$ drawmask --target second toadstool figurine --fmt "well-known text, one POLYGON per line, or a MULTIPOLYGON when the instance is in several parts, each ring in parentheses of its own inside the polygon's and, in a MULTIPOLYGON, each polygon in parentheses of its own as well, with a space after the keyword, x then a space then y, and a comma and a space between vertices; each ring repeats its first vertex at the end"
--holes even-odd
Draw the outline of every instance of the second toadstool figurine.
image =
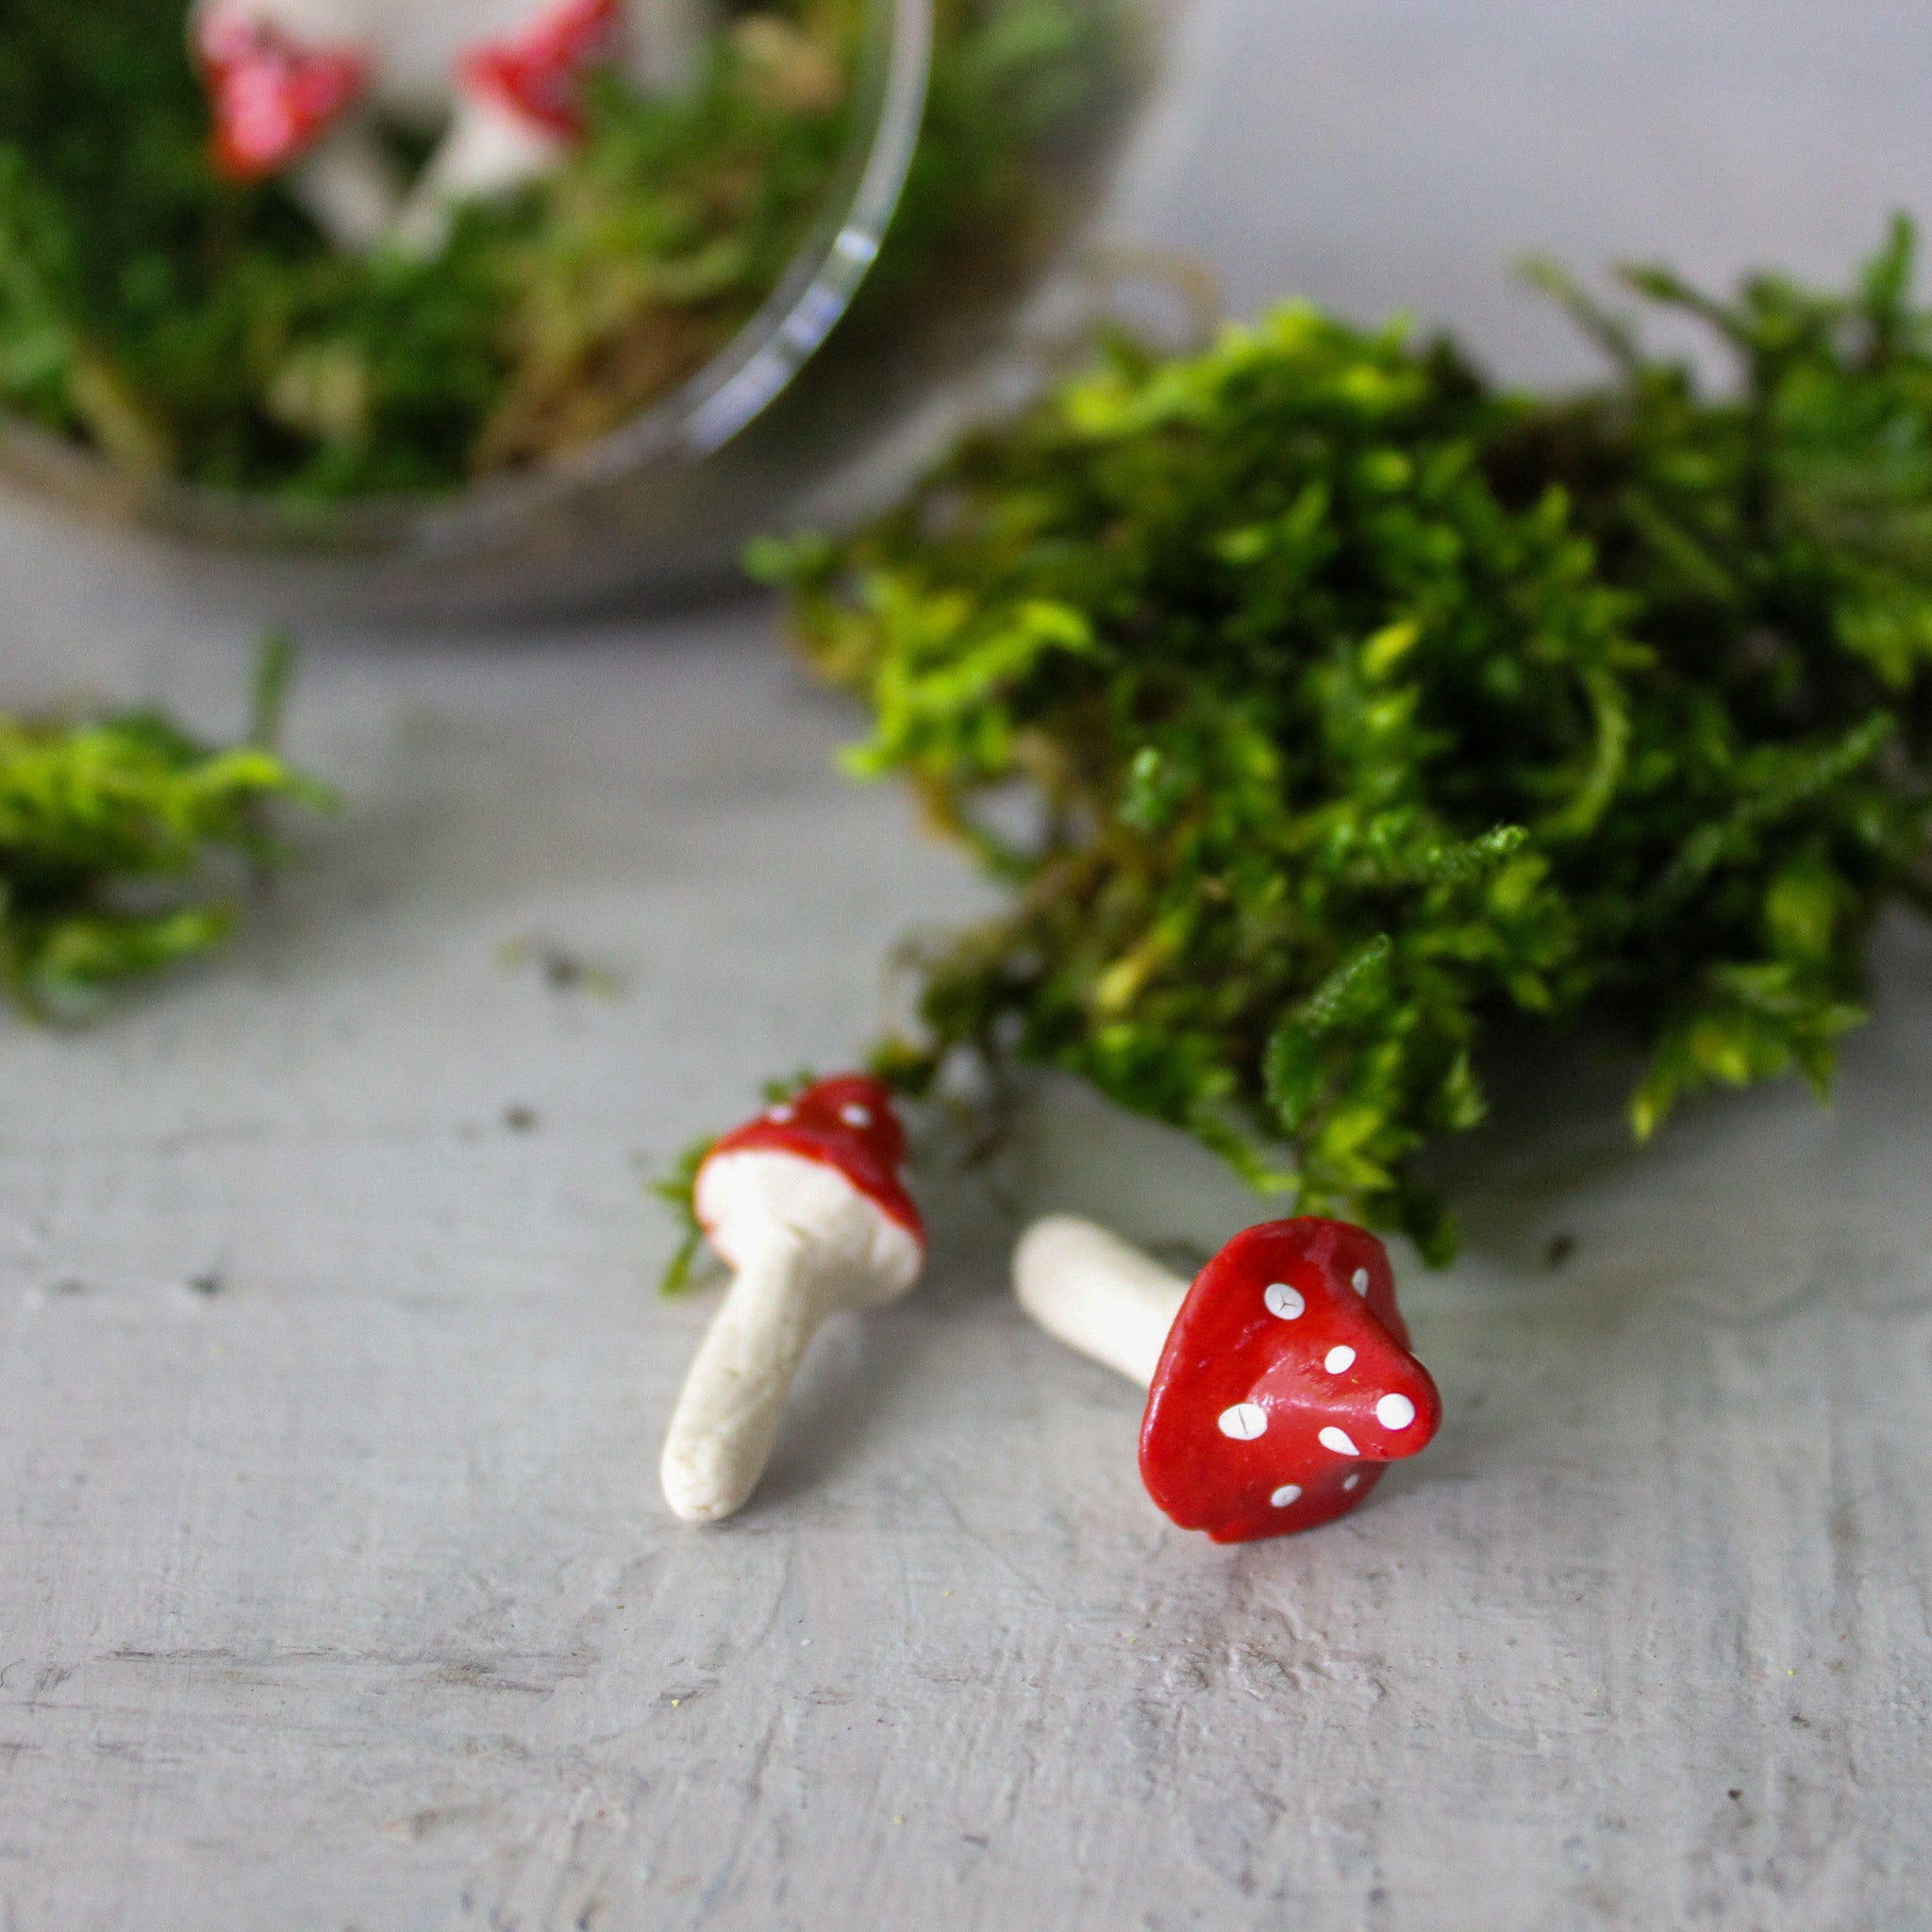
POLYGON ((698 1170, 693 1197, 697 1219, 736 1276, 689 1373, 670 1424, 659 1469, 663 1491, 675 1512, 689 1522, 709 1522, 730 1515, 749 1500, 770 1455, 791 1382, 813 1333, 837 1309, 877 1307, 909 1291, 924 1265, 924 1239, 921 1217, 899 1179, 906 1141, 885 1087, 866 1075, 844 1075, 813 1083, 718 1141, 698 1170))
POLYGON ((1410 1352, 1385 1248, 1375 1237, 1349 1224, 1304 1216, 1253 1226, 1230 1241, 1190 1286, 1091 1222, 1061 1214, 1034 1224, 1014 1253, 1014 1291, 1030 1315, 1062 1341, 1150 1387, 1141 1433, 1140 1472, 1152 1499, 1176 1523, 1227 1543, 1312 1528, 1357 1507, 1390 1462, 1415 1454, 1432 1439, 1441 1419, 1440 1398, 1429 1374, 1410 1352))

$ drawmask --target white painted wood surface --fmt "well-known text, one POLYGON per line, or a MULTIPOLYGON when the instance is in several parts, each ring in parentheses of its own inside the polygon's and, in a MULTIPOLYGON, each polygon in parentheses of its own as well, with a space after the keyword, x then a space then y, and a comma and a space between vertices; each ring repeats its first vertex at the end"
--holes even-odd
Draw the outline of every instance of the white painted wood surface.
MULTIPOLYGON (((700 619, 534 638, 330 641, 310 652, 294 736, 348 798, 238 949, 73 1038, 0 1025, 0 1927, 6 1932, 394 1932, 631 1928, 1473 1932, 1707 1926, 1732 1932, 1912 1932, 1932 1918, 1932 940, 1903 923, 1887 936, 1874 1026, 1853 1040, 1835 1113, 1785 1088, 1704 1108, 1641 1157, 1620 1136, 1614 1066, 1515 1062, 1496 1122, 1448 1162, 1470 1238, 1453 1274, 1406 1276, 1406 1306, 1448 1404, 1442 1438, 1357 1517, 1308 1537, 1227 1552, 1166 1527, 1134 1479, 1135 1390, 1034 1331, 1005 1295, 1002 1217, 982 1193, 938 1187, 934 1277, 903 1304, 822 1336, 760 1498, 719 1529, 678 1526, 655 1491, 658 1440, 708 1304, 659 1304, 648 1285, 671 1238, 635 1170, 737 1113, 774 1068, 838 1062, 875 1022, 881 949, 907 924, 969 911, 975 892, 889 793, 851 791, 826 766, 850 720, 789 671, 755 605, 700 619), (549 984, 524 945, 559 947, 615 976, 614 991, 549 984)), ((0 524, 0 693, 16 703, 78 684, 166 697, 215 727, 234 721, 243 632, 18 514, 0 524)), ((1753 253, 1854 252, 1871 213, 1853 186, 1927 158, 1888 104, 1932 77, 1924 32, 1892 8, 1680 8, 1707 43, 1724 23, 1759 92, 1807 101, 1865 63, 1869 112, 1841 121, 1843 204, 1754 202, 1753 253)), ((1020 1166, 1029 1201, 1114 1209, 1131 1236, 1210 1238, 1242 1210, 1208 1167, 1059 1100, 1020 1166)), ((1260 0, 1203 42, 1204 86, 1274 85, 1260 0)), ((1660 35, 1660 8, 1542 8, 1550 36, 1660 35)), ((1771 112, 1710 134, 1718 179, 1783 150, 1771 112)), ((1371 184, 1355 287, 1374 293, 1402 234, 1371 184)), ((1522 226, 1507 201, 1468 221, 1493 260, 1522 226)), ((1406 9, 1337 5, 1336 50, 1406 9)), ((1470 9, 1499 60, 1526 8, 1470 9)), ((1221 229, 1197 146, 1167 157, 1221 229)), ((1517 139, 1566 154, 1557 107, 1517 139)), ((1643 186, 1666 246, 1684 203, 1643 186)), ((1254 153, 1255 94, 1224 118, 1254 153)), ((1586 209, 1571 253, 1600 252, 1586 209)))

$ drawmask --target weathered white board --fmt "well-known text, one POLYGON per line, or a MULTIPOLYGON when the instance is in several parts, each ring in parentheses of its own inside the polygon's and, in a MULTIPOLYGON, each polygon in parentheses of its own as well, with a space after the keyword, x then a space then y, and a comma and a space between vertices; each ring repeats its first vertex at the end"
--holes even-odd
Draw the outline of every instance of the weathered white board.
MULTIPOLYGON (((1007 1224, 982 1191, 938 1185, 939 1270, 908 1303, 824 1335, 759 1502, 722 1529, 678 1526, 655 1493, 658 1440, 708 1307, 652 1296, 671 1230, 637 1182, 692 1132, 731 1121, 771 1071, 840 1062, 874 1026, 888 940, 979 903, 950 857, 920 842, 897 796, 849 789, 827 767, 851 721, 773 652, 766 609, 509 640, 333 641, 309 654, 295 749, 345 794, 238 948, 75 1037, 0 1025, 0 1932, 1095 1932, 1294 1927, 1309 1932, 1914 1931, 1932 1920, 1932 941, 1904 922, 1887 933, 1874 1025, 1852 1041, 1834 1113, 1788 1088, 1702 1108, 1640 1157, 1616 1119, 1621 1069, 1579 1058, 1513 1062, 1494 1124, 1447 1162, 1470 1240, 1453 1274, 1406 1276, 1406 1306, 1448 1401, 1442 1438, 1357 1517, 1312 1536, 1227 1552, 1166 1527, 1134 1478, 1135 1391, 1023 1324, 1001 1282, 1007 1224), (587 984, 543 970, 546 947, 592 968, 587 984)), ((214 728, 234 722, 243 634, 26 520, 0 523, 0 702, 86 685, 167 697, 214 728)), ((1787 48, 1786 93, 1871 70, 1841 181, 1875 173, 1902 62, 1932 80, 1926 39, 1897 8, 1684 8, 1740 49, 1787 48)), ((1203 1234, 1240 1210, 1202 1162, 1129 1144, 1065 1100, 1032 1130, 1031 1197, 1116 1207, 1137 1233, 1203 1234)), ((1262 88, 1321 80, 1285 63, 1256 4, 1201 56, 1252 156, 1262 88)), ((1336 6, 1338 49, 1396 30, 1403 7, 1336 6)), ((1777 150, 1779 120, 1712 135, 1721 157, 1777 150)), ((1507 203, 1470 222, 1499 261, 1521 211, 1507 203)), ((1815 256, 1830 226, 1824 191, 1791 232, 1815 256)), ((1471 8, 1495 48, 1526 8, 1471 8)), ((1618 11, 1537 8, 1547 35, 1618 11)), ((1870 210, 1847 190, 1848 257, 1870 210)))
MULTIPOLYGON (((905 1306, 824 1337, 765 1495, 727 1528, 683 1529, 654 1492, 657 1441, 705 1310, 648 1292, 669 1237, 634 1168, 738 1111, 769 1069, 844 1054, 875 1014, 874 958, 903 923, 966 904, 950 860, 911 839, 895 797, 847 791, 825 770, 843 716, 799 688, 753 612, 629 639, 318 656, 302 696, 298 747, 350 797, 238 951, 80 1037, 0 1032, 0 1917, 9 1932, 109 1927, 739 1926, 1913 1926, 1932 1883, 1932 941, 1901 927, 1833 1116, 1789 1090, 1707 1108, 1641 1158, 1622 1144, 1610 1076, 1569 1072, 1457 1157, 1471 1251, 1454 1274, 1407 1281, 1418 1336, 1449 1400, 1443 1438, 1357 1518, 1308 1538, 1228 1552, 1166 1528, 1134 1480, 1135 1392, 1021 1324, 1003 1295, 997 1215, 955 1188, 938 1277, 905 1306), (614 992, 555 988, 503 949, 524 939, 561 945, 617 977, 614 992)), ((1124 1210, 1149 1233, 1228 1203, 1185 1163, 1124 1210)), ((185 649, 167 681, 207 694, 240 668, 233 648, 185 649)), ((1069 1146, 1046 1192, 1094 1203, 1110 1184, 1069 1146)))

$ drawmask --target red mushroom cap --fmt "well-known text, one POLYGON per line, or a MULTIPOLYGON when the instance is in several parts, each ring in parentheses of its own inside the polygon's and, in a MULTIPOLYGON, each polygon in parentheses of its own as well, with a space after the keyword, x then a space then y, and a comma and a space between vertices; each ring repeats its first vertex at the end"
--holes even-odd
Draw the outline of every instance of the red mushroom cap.
POLYGON ((475 47, 463 56, 459 70, 465 86, 495 99, 526 119, 565 139, 575 139, 582 131, 578 99, 584 75, 614 58, 620 22, 620 0, 559 0, 516 34, 475 47))
POLYGON ((1388 1461, 1416 1454, 1440 1425, 1441 1400, 1426 1369, 1409 1353, 1386 1250, 1372 1234, 1343 1222, 1302 1217, 1253 1226, 1231 1241, 1197 1276, 1169 1333, 1150 1391, 1141 1436, 1140 1467, 1148 1493, 1175 1523, 1225 1543, 1279 1535, 1315 1526, 1356 1508, 1371 1491, 1388 1461))
POLYGON ((888 1090, 880 1081, 863 1074, 844 1074, 817 1081, 723 1137, 712 1148, 708 1160, 728 1154, 755 1150, 782 1152, 836 1168, 890 1218, 924 1244, 924 1231, 919 1211, 901 1183, 898 1172, 906 1157, 906 1138, 888 1090))
POLYGON ((213 117, 213 160, 218 172, 233 180, 258 179, 279 171, 313 144, 357 99, 367 81, 370 64, 362 50, 350 46, 316 47, 300 43, 273 23, 253 16, 242 8, 217 6, 206 8, 194 22, 194 51, 208 85, 213 117))

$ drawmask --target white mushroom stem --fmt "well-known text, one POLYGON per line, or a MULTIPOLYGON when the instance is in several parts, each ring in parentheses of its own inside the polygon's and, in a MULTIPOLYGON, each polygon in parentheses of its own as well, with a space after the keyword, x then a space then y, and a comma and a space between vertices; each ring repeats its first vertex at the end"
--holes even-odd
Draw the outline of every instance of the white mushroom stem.
POLYGON ((732 1514, 749 1499, 769 1458, 794 1375, 813 1335, 827 1317, 842 1308, 876 1306, 908 1290, 923 1261, 923 1243, 830 1165, 772 1150, 748 1150, 712 1158, 699 1176, 698 1209, 721 1251, 736 1264, 736 1277, 692 1363, 670 1424, 659 1470, 663 1491, 675 1513, 688 1522, 712 1522, 732 1514))
POLYGON ((391 239, 401 251, 423 259, 440 253, 446 242, 458 206, 466 201, 491 199, 549 173, 569 150, 570 141, 488 94, 465 92, 459 95, 450 127, 420 175, 393 225, 391 239))
POLYGON ((1065 1214, 1045 1217, 1030 1225, 1015 1249, 1012 1267, 1015 1295, 1030 1316, 1057 1339, 1146 1387, 1152 1382, 1165 1341, 1190 1286, 1138 1249, 1091 1221, 1065 1214))
POLYGON ((395 170, 365 125, 352 121, 333 130, 296 163, 286 177, 289 191, 327 236, 347 253, 368 253, 385 237, 403 201, 395 170))
POLYGON ((677 1516, 703 1523, 731 1515, 748 1500, 769 1458, 791 1382, 813 1335, 830 1309, 818 1287, 810 1244, 795 1239, 775 1241, 744 1260, 690 1369, 666 1438, 660 1471, 665 1496, 677 1516))

